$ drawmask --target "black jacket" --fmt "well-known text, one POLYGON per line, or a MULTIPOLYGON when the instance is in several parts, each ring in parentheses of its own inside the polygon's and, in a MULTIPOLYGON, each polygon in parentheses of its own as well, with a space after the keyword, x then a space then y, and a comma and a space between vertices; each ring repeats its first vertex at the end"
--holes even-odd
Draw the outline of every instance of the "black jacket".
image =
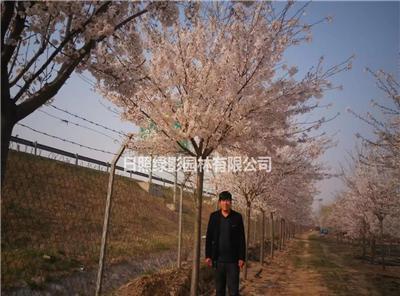
MULTIPOLYGON (((235 211, 231 210, 230 216, 231 214, 230 220, 231 224, 230 226, 231 234, 230 232, 231 243, 233 247, 233 252, 235 257, 239 260, 245 261, 245 250, 246 246, 245 241, 245 237, 243 221, 241 214, 235 211)), ((207 258, 211 258, 213 262, 217 261, 218 257, 219 228, 220 218, 222 214, 220 209, 212 213, 211 213, 207 229, 206 240, 206 249, 205 253, 207 258)))

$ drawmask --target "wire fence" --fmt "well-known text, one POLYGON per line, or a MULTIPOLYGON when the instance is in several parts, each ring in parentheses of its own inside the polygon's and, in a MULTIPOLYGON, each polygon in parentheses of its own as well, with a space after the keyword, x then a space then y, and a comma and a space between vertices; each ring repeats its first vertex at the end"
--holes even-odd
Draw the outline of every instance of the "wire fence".
MULTIPOLYGON (((31 141, 17 137, 12 136, 11 139, 10 149, 15 150, 19 152, 23 152, 32 154, 38 156, 46 157, 51 159, 60 161, 102 171, 108 172, 110 168, 110 163, 99 160, 75 153, 56 148, 38 143, 37 141, 31 141)), ((117 165, 116 169, 116 173, 120 175, 141 180, 144 178, 149 178, 148 174, 142 172, 125 170, 125 168, 117 165)), ((168 184, 173 184, 173 182, 169 180, 155 176, 153 176, 153 179, 160 182, 168 184)))
MULTIPOLYGON (((55 160, 104 172, 108 172, 110 168, 110 163, 82 155, 39 143, 37 141, 33 141, 13 136, 12 135, 10 143, 10 149, 15 151, 29 153, 38 156, 49 158, 55 160)), ((122 166, 116 165, 116 174, 122 176, 128 177, 140 181, 145 181, 149 179, 149 174, 143 172, 132 170, 127 170, 122 166)), ((152 173, 152 181, 159 185, 165 186, 174 185, 174 181, 169 179, 157 176, 152 173)), ((210 196, 214 196, 215 193, 204 189, 203 193, 210 196)), ((185 188, 193 190, 193 187, 185 185, 185 188)), ((97 149, 94 151, 102 150, 97 148, 87 147, 90 149, 97 149)), ((105 151, 106 153, 114 155, 112 152, 105 151)), ((82 147, 84 145, 78 144, 82 147)))
MULTIPOLYGON (((107 169, 109 165, 103 162, 19 138, 13 138, 12 148, 9 152, 7 172, 2 191, 2 290, 5 295, 43 295, 44 291, 53 295, 94 295, 94 286, 100 246, 108 179, 107 169), (45 152, 47 157, 37 157, 45 152), (83 163, 90 164, 89 168, 83 163)), ((178 214, 165 206, 172 203, 173 187, 164 187, 160 196, 153 196, 141 188, 132 176, 148 177, 147 175, 135 172, 124 172, 123 167, 117 167, 120 175, 116 176, 107 247, 103 288, 105 293, 118 287, 134 276, 175 264, 177 257, 176 252, 178 240, 178 214)), ((183 260, 187 259, 192 245, 194 206, 191 189, 183 192, 183 260)), ((209 214, 215 207, 205 204, 203 230, 209 214)), ((169 180, 159 178, 158 181, 172 184, 169 180)))

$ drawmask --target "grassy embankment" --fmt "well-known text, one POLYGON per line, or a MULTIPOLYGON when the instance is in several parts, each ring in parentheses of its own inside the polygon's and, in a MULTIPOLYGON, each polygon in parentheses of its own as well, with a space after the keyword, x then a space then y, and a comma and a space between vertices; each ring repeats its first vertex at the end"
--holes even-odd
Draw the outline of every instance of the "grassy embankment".
MULTIPOLYGON (((108 174, 95 170, 14 151, 10 151, 7 174, 2 193, 2 287, 7 288, 20 285, 39 285, 47 281, 67 274, 80 268, 90 269, 97 266, 102 228, 108 179, 108 174)), ((172 188, 164 188, 162 197, 151 196, 131 179, 117 175, 114 185, 114 193, 111 216, 106 265, 134 258, 140 258, 148 254, 176 248, 177 242, 178 214, 168 209, 165 205, 172 202, 172 188)), ((184 246, 190 249, 193 230, 194 203, 191 192, 185 192, 183 210, 184 246)), ((205 204, 203 208, 203 230, 213 206, 205 204)))

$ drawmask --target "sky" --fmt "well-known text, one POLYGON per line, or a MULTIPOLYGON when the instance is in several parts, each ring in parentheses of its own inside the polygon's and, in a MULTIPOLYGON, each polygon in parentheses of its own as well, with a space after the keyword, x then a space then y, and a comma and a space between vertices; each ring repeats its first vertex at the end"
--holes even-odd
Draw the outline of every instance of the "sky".
MULTIPOLYGON (((328 118, 340 112, 339 117, 333 121, 326 124, 321 130, 331 134, 336 134, 337 146, 327 151, 322 160, 331 167, 333 172, 338 171, 340 165, 346 166, 350 154, 354 149, 356 142, 355 134, 359 133, 363 135, 372 137, 370 126, 362 122, 346 111, 348 107, 360 114, 370 112, 379 118, 379 113, 370 105, 370 99, 383 99, 383 94, 376 86, 371 74, 366 73, 365 66, 375 70, 382 69, 394 75, 399 81, 399 15, 400 9, 399 2, 343 2, 312 2, 304 19, 312 21, 327 16, 333 16, 333 22, 321 24, 315 27, 313 31, 313 42, 297 48, 292 48, 285 54, 288 61, 299 66, 300 69, 308 69, 309 66, 317 63, 319 56, 323 56, 327 66, 338 64, 354 54, 355 55, 352 70, 338 74, 332 81, 336 84, 343 86, 343 91, 333 91, 326 94, 322 102, 334 104, 331 109, 314 112, 316 117, 326 116, 328 118)), ((322 198, 324 204, 331 202, 335 194, 343 188, 341 181, 335 177, 318 183, 318 188, 321 192, 316 199, 322 198)))
MULTIPOLYGON (((322 103, 326 104, 333 103, 332 107, 317 109, 309 118, 331 117, 340 111, 339 117, 323 126, 320 130, 335 136, 336 146, 327 151, 321 160, 335 172, 341 165, 345 165, 356 144, 355 132, 367 136, 372 136, 371 128, 344 110, 348 107, 360 114, 372 113, 377 114, 369 100, 382 98, 383 94, 377 88, 371 75, 365 72, 365 66, 375 70, 381 69, 393 74, 399 80, 399 19, 400 7, 399 2, 345 1, 320 1, 310 3, 303 20, 311 22, 333 15, 333 22, 320 24, 313 29, 313 42, 288 49, 284 58, 289 64, 298 66, 300 75, 317 63, 320 56, 324 56, 326 67, 338 64, 354 54, 353 68, 349 71, 340 73, 332 79, 332 83, 343 86, 343 90, 331 91, 325 94, 322 103)), ((56 106, 113 129, 125 132, 137 131, 137 127, 130 123, 121 121, 118 115, 108 109, 116 109, 113 105, 94 91, 91 82, 93 78, 87 73, 80 75, 74 73, 55 97, 53 103, 56 106)), ((118 135, 92 125, 47 106, 43 107, 26 118, 21 123, 40 131, 105 151, 116 152, 120 144, 106 136, 85 129, 49 116, 49 114, 93 128, 114 138, 121 139, 118 135)), ((21 126, 16 126, 13 135, 43 144, 105 161, 111 161, 112 155, 87 149, 36 133, 21 126)), ((320 193, 315 200, 322 198, 322 204, 329 204, 337 192, 344 188, 339 179, 330 179, 319 182, 317 186, 320 193)), ((315 201, 314 209, 320 207, 319 203, 315 201)))

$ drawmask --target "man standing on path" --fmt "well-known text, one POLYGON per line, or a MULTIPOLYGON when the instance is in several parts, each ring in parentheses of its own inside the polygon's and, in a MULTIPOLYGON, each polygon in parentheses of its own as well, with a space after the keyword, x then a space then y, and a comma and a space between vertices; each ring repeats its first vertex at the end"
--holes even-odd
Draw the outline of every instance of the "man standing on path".
POLYGON ((220 210, 213 212, 210 216, 206 237, 206 263, 215 269, 215 274, 216 296, 225 296, 226 286, 227 285, 230 296, 239 296, 239 274, 245 263, 245 238, 243 220, 241 214, 231 209, 232 203, 232 196, 228 191, 224 191, 219 194, 219 204, 220 210))

